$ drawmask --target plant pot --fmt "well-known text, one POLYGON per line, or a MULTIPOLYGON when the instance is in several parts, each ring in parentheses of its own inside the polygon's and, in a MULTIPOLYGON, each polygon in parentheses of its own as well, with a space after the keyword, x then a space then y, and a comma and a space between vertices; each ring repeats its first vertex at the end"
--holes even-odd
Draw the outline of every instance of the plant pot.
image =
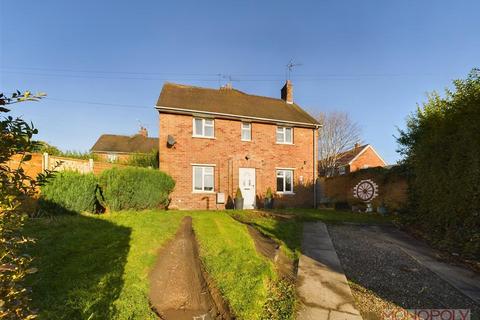
POLYGON ((235 198, 234 202, 235 206, 235 209, 238 210, 243 210, 244 199, 242 198, 235 198))
POLYGON ((384 215, 387 215, 388 213, 388 209, 384 206, 379 206, 377 209, 377 213, 384 215))
POLYGON ((272 198, 264 198, 264 208, 267 209, 273 209, 273 203, 274 199, 272 198))

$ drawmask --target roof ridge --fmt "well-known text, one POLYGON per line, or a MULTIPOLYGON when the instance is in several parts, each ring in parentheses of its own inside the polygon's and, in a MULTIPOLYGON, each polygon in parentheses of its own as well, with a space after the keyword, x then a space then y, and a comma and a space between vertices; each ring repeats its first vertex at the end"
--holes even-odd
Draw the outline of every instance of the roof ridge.
MULTIPOLYGON (((105 134, 101 134, 100 137, 107 136, 116 137, 120 137, 131 138, 137 136, 142 136, 142 137, 144 136, 138 133, 131 135, 112 134, 107 133, 105 134)), ((144 138, 148 139, 158 139, 158 137, 153 137, 152 137, 149 136, 144 138)))
MULTIPOLYGON (((242 91, 236 88, 226 89, 228 90, 223 90, 220 88, 200 87, 202 86, 189 85, 181 84, 167 81, 164 85, 170 85, 187 88, 191 88, 204 90, 208 90, 220 92, 225 92, 234 91, 241 94, 246 95, 253 97, 263 98, 266 99, 270 99, 286 103, 283 99, 267 96, 265 96, 257 94, 253 94, 242 91)), ((304 112, 306 111, 301 110, 304 112)))
POLYGON ((279 97, 273 97, 256 94, 247 93, 234 88, 217 88, 203 87, 192 85, 181 84, 170 82, 165 82, 157 102, 156 107, 174 108, 181 108, 185 110, 214 112, 239 116, 252 116, 260 119, 290 122, 299 124, 318 125, 318 121, 311 115, 307 111, 302 109, 297 103, 288 103, 279 97))

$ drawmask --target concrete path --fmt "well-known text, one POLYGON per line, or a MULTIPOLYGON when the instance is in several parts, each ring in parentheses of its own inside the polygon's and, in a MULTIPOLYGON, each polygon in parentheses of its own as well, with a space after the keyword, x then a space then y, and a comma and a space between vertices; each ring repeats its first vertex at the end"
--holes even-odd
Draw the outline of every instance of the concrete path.
POLYGON ((385 241, 393 243, 402 249, 406 253, 418 262, 436 274, 441 278, 450 284, 465 295, 480 304, 480 275, 468 269, 458 266, 439 261, 437 257, 436 252, 425 244, 417 240, 403 232, 393 227, 388 227, 374 226, 370 227, 374 235, 385 241))
POLYGON ((301 304, 297 317, 298 320, 361 320, 362 318, 359 312, 356 310, 353 297, 339 260, 329 235, 325 224, 321 222, 304 223, 302 249, 303 253, 299 261, 297 287, 298 294, 301 304))

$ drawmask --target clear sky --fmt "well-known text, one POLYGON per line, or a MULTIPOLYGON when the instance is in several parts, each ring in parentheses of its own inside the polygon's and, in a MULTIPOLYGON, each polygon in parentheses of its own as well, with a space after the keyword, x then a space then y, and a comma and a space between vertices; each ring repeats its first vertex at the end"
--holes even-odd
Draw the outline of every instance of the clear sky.
POLYGON ((398 161, 394 136, 398 126, 402 127, 407 115, 426 99, 426 93, 451 86, 452 79, 465 77, 471 68, 480 66, 480 1, 359 0, 341 1, 197 1, 112 1, 88 0, 76 1, 0 0, 0 91, 10 92, 15 89, 48 92, 48 98, 39 103, 18 105, 15 112, 34 122, 40 131, 38 138, 66 150, 88 150, 102 133, 133 134, 138 130, 139 122, 146 126, 152 136, 158 136, 158 116, 153 108, 164 81, 211 87, 217 87, 226 81, 216 74, 231 75, 234 88, 250 93, 278 97, 285 79, 285 66, 291 58, 302 64, 291 74, 294 85, 294 100, 311 113, 334 110, 345 111, 362 127, 364 141, 373 144, 389 164, 398 161))

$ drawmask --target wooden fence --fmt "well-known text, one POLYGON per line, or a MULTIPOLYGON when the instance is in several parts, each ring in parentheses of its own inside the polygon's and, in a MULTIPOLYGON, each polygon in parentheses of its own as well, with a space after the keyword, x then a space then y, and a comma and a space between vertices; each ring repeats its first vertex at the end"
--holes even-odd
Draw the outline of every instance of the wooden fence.
MULTIPOLYGON (((113 167, 124 167, 127 165, 99 161, 95 161, 92 159, 86 159, 88 160, 81 159, 53 156, 46 153, 42 154, 33 152, 31 160, 27 161, 22 164, 22 167, 27 175, 34 178, 40 173, 44 172, 45 169, 57 171, 65 171, 63 170, 77 171, 81 173, 93 173, 97 175, 104 171, 113 167)), ((20 155, 15 155, 7 162, 7 166, 12 168, 19 167, 22 156, 20 155)))

